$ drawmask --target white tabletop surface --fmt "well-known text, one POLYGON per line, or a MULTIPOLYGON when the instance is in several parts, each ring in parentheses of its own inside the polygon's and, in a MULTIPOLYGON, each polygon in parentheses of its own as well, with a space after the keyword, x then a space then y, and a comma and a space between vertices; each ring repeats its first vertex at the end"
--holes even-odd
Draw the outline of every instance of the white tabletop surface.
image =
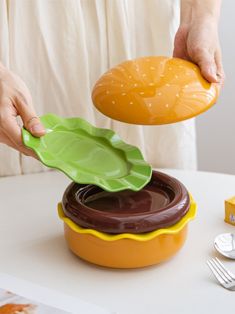
MULTIPOLYGON (((0 271, 42 285, 105 307, 120 314, 193 313, 235 313, 235 292, 227 291, 219 286, 210 272, 206 264, 208 258, 216 255, 213 246, 213 240, 218 233, 235 232, 235 227, 224 223, 224 200, 235 195, 235 176, 202 172, 197 172, 170 170, 163 170, 182 181, 194 197, 198 204, 198 211, 197 218, 190 223, 187 241, 179 253, 169 261, 158 265, 146 268, 133 270, 117 270, 98 267, 82 261, 68 250, 63 235, 63 226, 57 215, 56 207, 69 181, 63 174, 55 172, 4 178, 0 178, 0 271)), ((235 274, 235 262, 222 259, 235 274)))

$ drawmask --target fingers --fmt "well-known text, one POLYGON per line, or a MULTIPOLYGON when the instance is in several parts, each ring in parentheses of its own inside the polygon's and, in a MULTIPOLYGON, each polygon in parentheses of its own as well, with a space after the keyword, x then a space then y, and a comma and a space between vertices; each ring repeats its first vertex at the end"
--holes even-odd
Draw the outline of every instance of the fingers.
POLYGON ((178 58, 184 59, 185 60, 189 60, 189 58, 186 47, 184 43, 184 42, 177 40, 177 39, 176 37, 174 44, 173 57, 178 58))
POLYGON ((185 59, 183 60, 188 60, 188 57, 186 52, 184 48, 177 45, 175 45, 174 48, 173 53, 173 57, 178 58, 185 59))
POLYGON ((205 50, 200 48, 201 49, 195 49, 193 52, 193 56, 192 61, 196 62, 200 68, 201 72, 201 73, 205 79, 212 83, 218 83, 217 73, 217 69, 214 57, 214 52, 213 54, 208 51, 205 50))
POLYGON ((39 137, 45 135, 46 132, 44 127, 40 121, 39 116, 38 118, 33 108, 29 106, 23 98, 17 97, 17 101, 16 99, 17 104, 17 108, 18 112, 21 117, 24 124, 24 127, 33 135, 37 137, 39 137))
POLYGON ((19 146, 18 146, 13 142, 6 136, 5 135, 4 140, 0 141, 4 144, 5 144, 10 147, 18 151, 27 156, 30 156, 35 158, 36 159, 38 158, 35 153, 31 150, 26 148, 27 147, 19 146))
POLYGON ((21 129, 17 123, 16 119, 15 117, 10 115, 6 115, 1 123, 1 129, 2 131, 5 135, 1 141, 2 142, 7 145, 8 145, 13 148, 28 156, 32 156, 32 157, 36 158, 36 154, 31 150, 25 147, 22 141, 21 129))
POLYGON ((21 118, 26 129, 34 136, 39 137, 45 134, 46 132, 42 124, 36 114, 33 108, 32 103, 32 99, 29 91, 27 87, 23 81, 16 75, 8 70, 4 68, 1 73, 0 84, 0 141, 10 146, 27 155, 31 156, 36 157, 35 153, 31 150, 25 147, 22 141, 22 137, 21 128, 16 121, 16 117, 19 115, 21 118))
POLYGON ((26 129, 30 131, 31 134, 37 137, 43 136, 45 133, 46 132, 44 127, 40 121, 39 117, 35 116, 34 114, 34 117, 32 112, 31 115, 31 116, 28 120, 25 116, 25 118, 22 117, 23 122, 26 129))
POLYGON ((210 51, 203 48, 195 48, 195 47, 191 49, 190 54, 190 59, 191 61, 196 63, 200 68, 202 76, 208 81, 212 83, 217 83, 221 85, 223 85, 224 79, 225 77, 223 68, 222 63, 222 61, 220 49, 218 49, 214 51, 210 51))
POLYGON ((180 58, 182 58, 183 59, 185 55, 185 51, 184 46, 180 39, 178 35, 176 34, 175 40, 174 43, 173 57, 180 58))
POLYGON ((175 36, 174 43, 173 57, 179 58, 187 60, 188 58, 188 56, 186 46, 186 38, 187 34, 186 30, 182 27, 180 27, 177 32, 175 36))
POLYGON ((218 49, 215 54, 215 61, 217 68, 217 76, 219 80, 220 85, 223 86, 225 78, 225 75, 222 62, 222 58, 220 49, 218 49))
POLYGON ((212 83, 217 83, 221 86, 223 85, 225 77, 222 63, 221 54, 219 50, 218 49, 215 53, 211 53, 204 51, 197 55, 196 59, 201 71, 201 73, 206 80, 212 83))

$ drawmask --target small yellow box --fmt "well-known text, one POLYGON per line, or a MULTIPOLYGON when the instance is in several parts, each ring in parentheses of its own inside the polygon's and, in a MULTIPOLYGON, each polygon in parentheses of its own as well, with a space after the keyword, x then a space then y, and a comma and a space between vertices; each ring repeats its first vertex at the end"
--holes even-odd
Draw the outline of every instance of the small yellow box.
POLYGON ((232 198, 225 200, 225 222, 229 223, 230 224, 235 225, 235 196, 232 197, 232 198))

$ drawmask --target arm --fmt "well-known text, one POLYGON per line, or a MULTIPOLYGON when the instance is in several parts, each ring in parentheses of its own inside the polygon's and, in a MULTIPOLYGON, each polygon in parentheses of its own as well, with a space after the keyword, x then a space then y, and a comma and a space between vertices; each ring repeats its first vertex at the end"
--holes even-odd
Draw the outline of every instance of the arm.
POLYGON ((173 56, 189 60, 195 63, 200 67, 202 75, 210 82, 214 82, 223 83, 224 76, 218 32, 218 27, 220 12, 221 0, 181 0, 181 6, 180 25, 175 37, 173 56))
POLYGON ((35 154, 29 149, 24 146, 22 142, 21 129, 17 122, 16 117, 20 116, 22 120, 25 127, 35 136, 41 136, 45 134, 45 131, 42 125, 33 108, 31 96, 29 91, 23 81, 17 76, 6 68, 0 63, 0 143, 3 143, 27 155, 34 156, 35 158, 35 154))

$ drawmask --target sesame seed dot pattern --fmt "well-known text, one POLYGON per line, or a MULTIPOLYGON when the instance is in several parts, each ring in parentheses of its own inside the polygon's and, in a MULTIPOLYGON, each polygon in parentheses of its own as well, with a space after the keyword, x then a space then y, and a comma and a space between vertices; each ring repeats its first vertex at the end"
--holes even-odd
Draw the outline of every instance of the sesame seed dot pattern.
POLYGON ((96 83, 92 92, 92 100, 97 109, 107 116, 117 120, 133 124, 150 125, 166 124, 181 121, 196 116, 210 108, 216 101, 218 94, 218 88, 216 84, 212 84, 208 82, 201 76, 199 68, 191 62, 176 58, 158 57, 154 56, 152 57, 144 57, 124 62, 106 72, 96 83))

